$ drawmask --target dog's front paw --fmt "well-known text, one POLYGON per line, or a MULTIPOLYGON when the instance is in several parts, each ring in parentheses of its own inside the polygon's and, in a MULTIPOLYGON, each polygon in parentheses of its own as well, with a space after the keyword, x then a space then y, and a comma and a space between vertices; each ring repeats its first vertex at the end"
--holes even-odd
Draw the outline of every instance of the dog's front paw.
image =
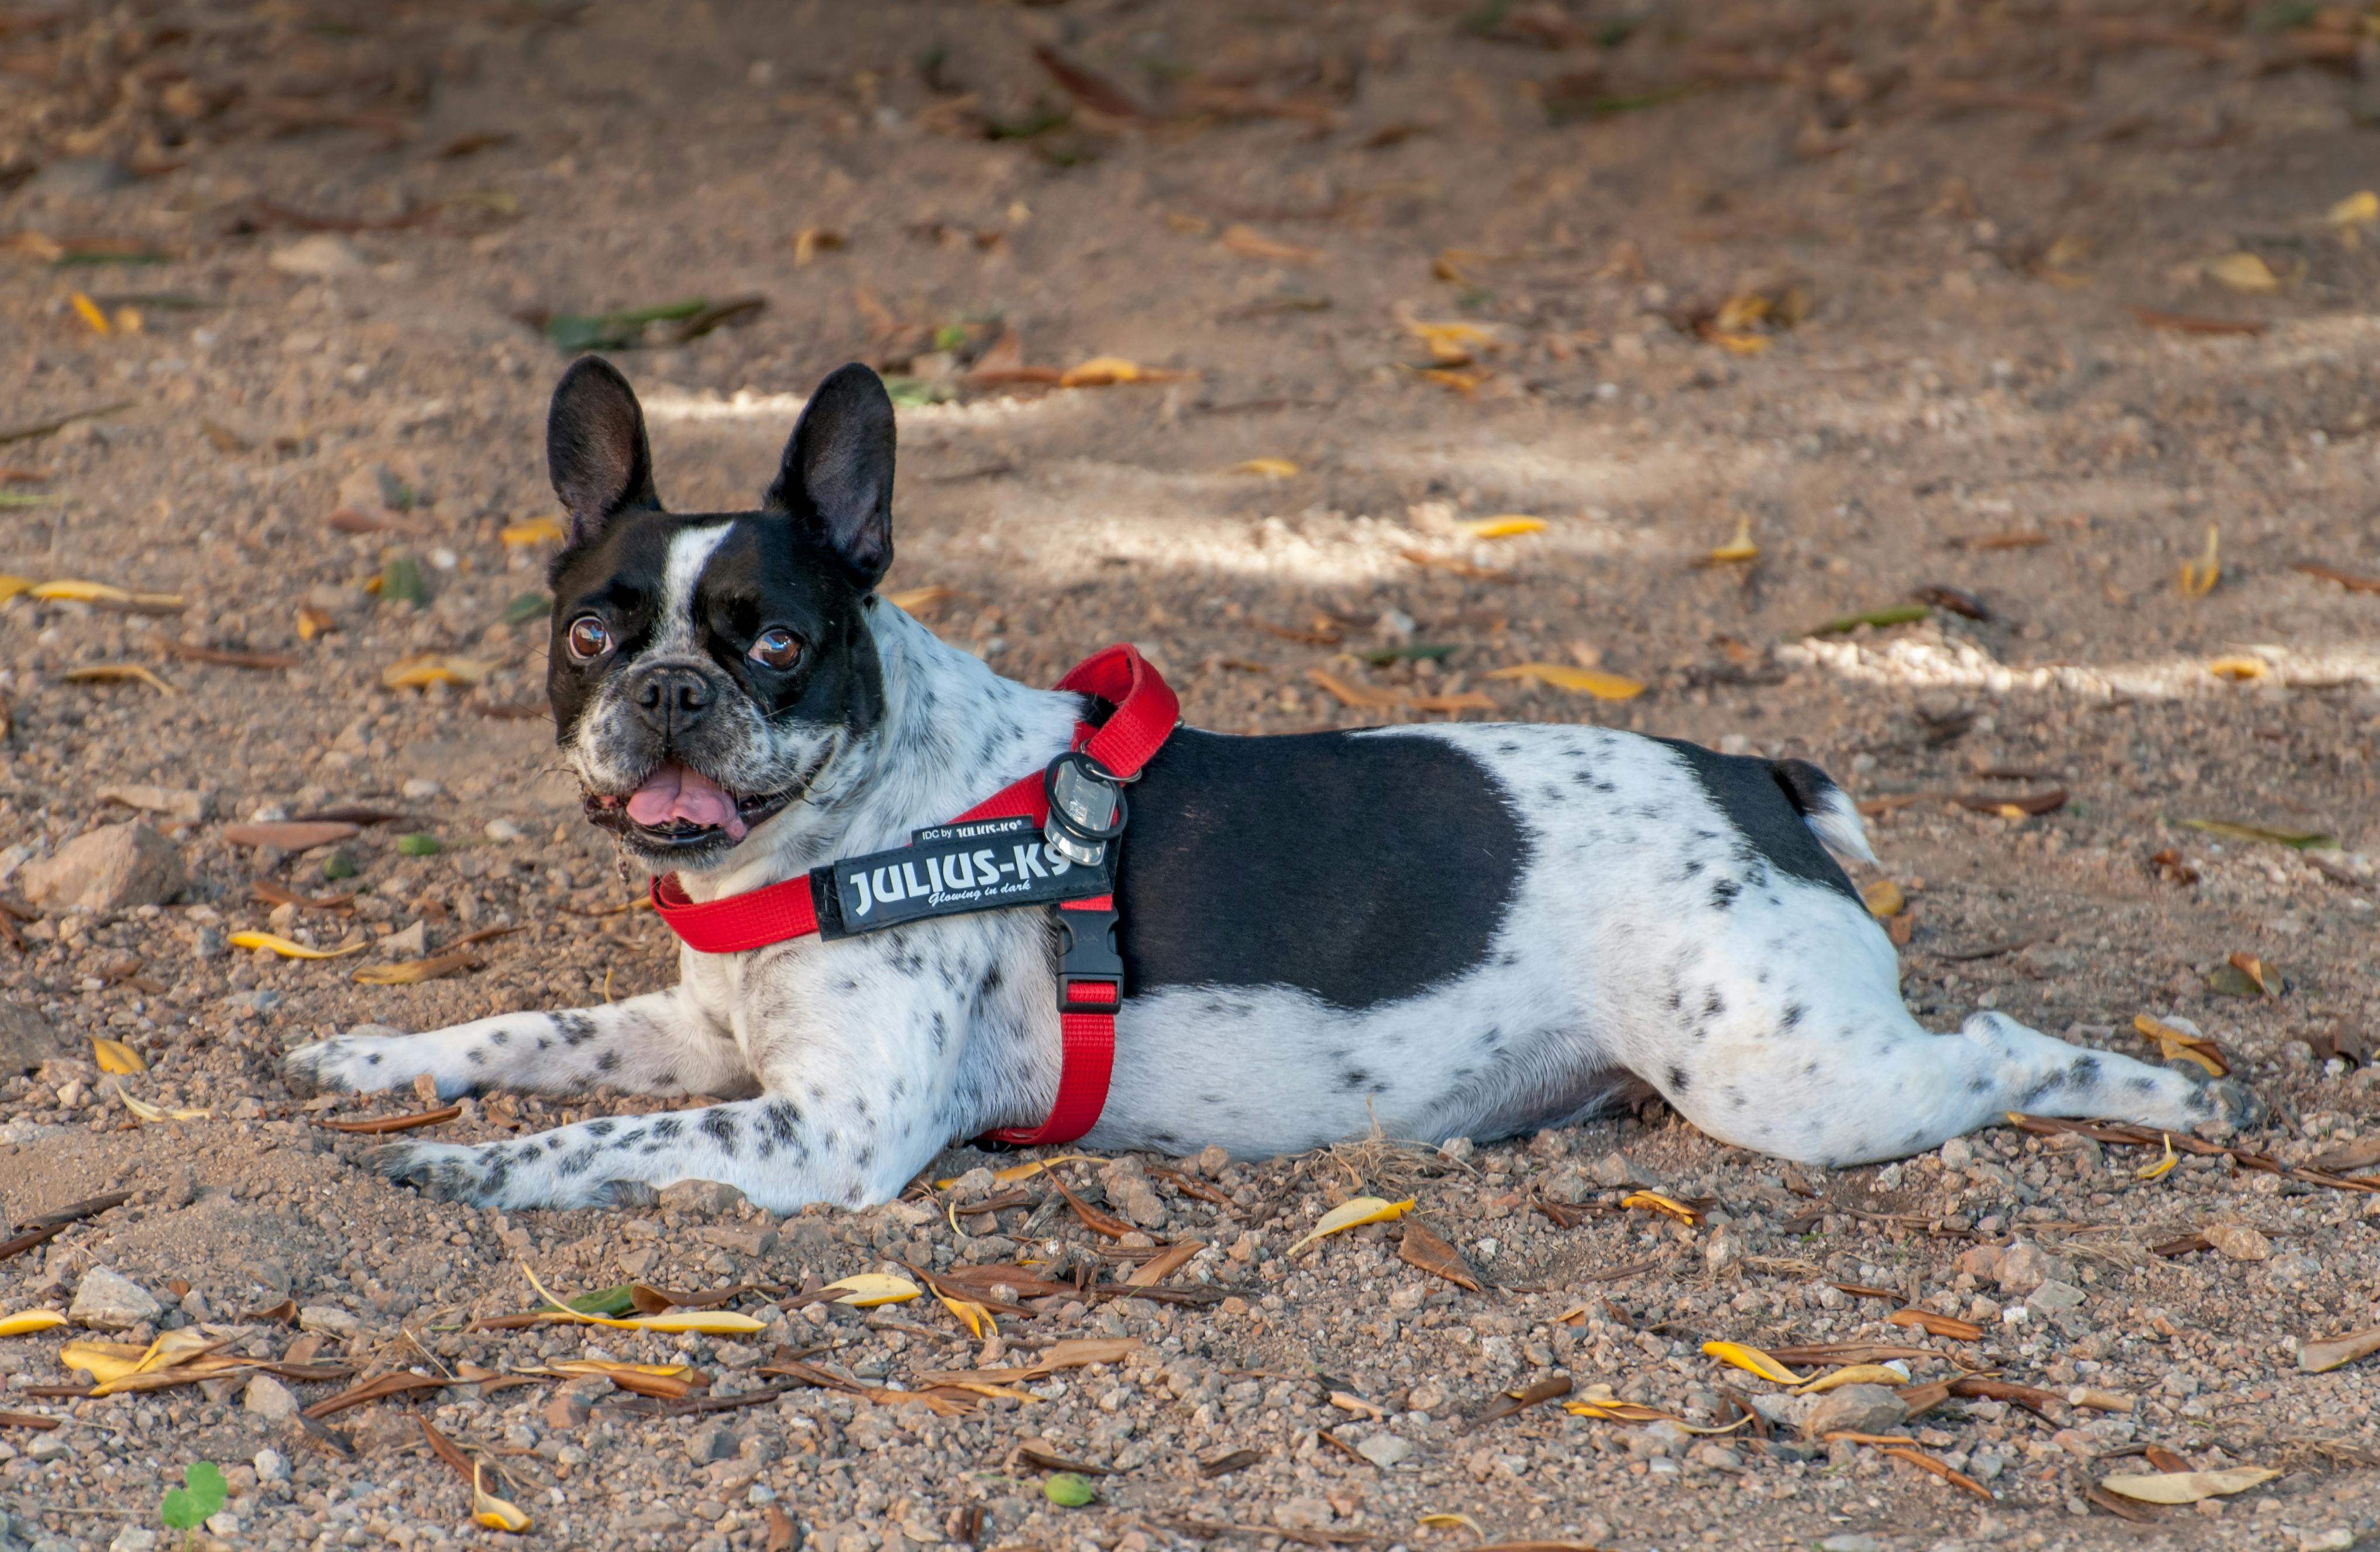
POLYGON ((377 1075, 386 1065, 385 1053, 369 1049, 386 1042, 365 1037, 340 1037, 304 1045, 285 1054, 283 1062, 284 1077, 300 1094, 332 1090, 365 1091, 391 1086, 396 1078, 377 1075))
POLYGON ((2203 1085, 2197 1097, 2214 1122, 2235 1130, 2252 1130, 2264 1124, 2269 1116, 2269 1108, 2253 1090, 2237 1080, 2227 1077, 2211 1081, 2203 1085))

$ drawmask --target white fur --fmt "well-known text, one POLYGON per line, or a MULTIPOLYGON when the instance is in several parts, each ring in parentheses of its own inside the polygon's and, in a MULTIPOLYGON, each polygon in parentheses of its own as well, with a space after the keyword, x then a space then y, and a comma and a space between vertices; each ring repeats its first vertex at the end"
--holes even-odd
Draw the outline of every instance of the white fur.
MULTIPOLYGON (((1498 1136, 1585 1116, 1645 1083, 1713 1137, 1789 1158, 1834 1164, 1906 1156, 2011 1110, 2109 1116, 2171 1129, 2254 1110, 2247 1091, 2066 1045, 1996 1013, 1978 1013, 1955 1036, 1928 1033, 1900 1005, 1894 949, 1860 903, 1840 891, 1780 874, 1747 847, 1675 750, 1633 734, 1588 727, 1468 725, 1381 729, 1367 737, 1440 740, 1475 758, 1522 818, 1528 846, 1515 902, 1477 967, 1404 1000, 1350 1013, 1291 988, 1169 988, 1124 1003, 1112 1087, 1088 1147, 1189 1151, 1214 1142, 1243 1155, 1293 1151, 1380 1128, 1417 1140, 1498 1136), (1618 791, 1596 795, 1572 779, 1588 766, 1618 791)), ((511 1207, 625 1201, 681 1178, 725 1181, 769 1208, 887 1200, 952 1139, 1042 1120, 1059 1079, 1059 1035, 1047 928, 1038 911, 964 915, 831 943, 806 939, 736 956, 681 952, 682 983, 672 991, 572 1013, 504 1015, 428 1035, 323 1041, 292 1054, 292 1071, 335 1087, 387 1087, 429 1072, 447 1095, 482 1085, 567 1091, 599 1080, 650 1092, 762 1096, 662 1118, 583 1123, 516 1143, 474 1147, 407 1143, 388 1150, 391 1173, 485 1205, 511 1207)), ((808 797, 757 829, 719 867, 684 879, 697 899, 748 891, 834 858, 892 846, 1042 765, 1069 741, 1076 701, 1010 683, 879 600, 869 605, 889 709, 879 728, 834 753, 808 797)), ((1867 857, 1855 810, 1838 798, 1809 821, 1828 845, 1867 857)))

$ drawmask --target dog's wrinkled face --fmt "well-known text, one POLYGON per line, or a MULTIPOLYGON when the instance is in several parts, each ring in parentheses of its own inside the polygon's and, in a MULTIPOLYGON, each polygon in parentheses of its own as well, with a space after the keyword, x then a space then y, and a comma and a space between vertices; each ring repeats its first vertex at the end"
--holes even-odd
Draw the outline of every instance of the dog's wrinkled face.
POLYGON ((835 757, 881 719, 882 687, 866 622, 866 600, 891 561, 890 504, 894 442, 892 406, 874 372, 851 365, 831 375, 810 398, 759 511, 682 515, 660 509, 640 410, 625 379, 599 358, 575 363, 556 389, 548 426, 549 472, 573 524, 570 541, 551 570, 555 602, 547 685, 561 744, 582 781, 588 815, 656 870, 718 867, 752 833, 802 797, 835 757))

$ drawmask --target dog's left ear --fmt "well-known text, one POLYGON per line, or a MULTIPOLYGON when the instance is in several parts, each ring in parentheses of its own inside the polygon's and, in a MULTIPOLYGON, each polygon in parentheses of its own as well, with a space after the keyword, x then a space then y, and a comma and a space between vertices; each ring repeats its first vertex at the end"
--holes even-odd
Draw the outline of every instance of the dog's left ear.
POLYGON ((584 356, 573 364, 558 382, 549 407, 547 450, 551 483, 572 520, 571 540, 575 545, 624 509, 661 507, 652 475, 651 457, 639 403, 624 375, 601 357, 584 356))
POLYGON ((890 503, 893 481, 896 438, 893 406, 876 372, 855 362, 830 373, 811 395, 788 442, 778 476, 763 498, 764 509, 787 515, 840 556, 865 588, 874 588, 892 560, 890 503))

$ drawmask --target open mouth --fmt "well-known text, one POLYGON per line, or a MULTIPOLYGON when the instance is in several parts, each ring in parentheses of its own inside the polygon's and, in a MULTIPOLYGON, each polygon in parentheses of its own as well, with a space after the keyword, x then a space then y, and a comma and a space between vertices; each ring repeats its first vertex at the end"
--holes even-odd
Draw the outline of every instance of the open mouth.
POLYGON ((751 830, 771 818, 804 792, 817 773, 815 766, 797 784, 770 794, 736 794, 688 766, 671 761, 655 769, 633 793, 625 794, 588 793, 583 801, 589 820, 654 851, 679 852, 740 843, 751 830))

